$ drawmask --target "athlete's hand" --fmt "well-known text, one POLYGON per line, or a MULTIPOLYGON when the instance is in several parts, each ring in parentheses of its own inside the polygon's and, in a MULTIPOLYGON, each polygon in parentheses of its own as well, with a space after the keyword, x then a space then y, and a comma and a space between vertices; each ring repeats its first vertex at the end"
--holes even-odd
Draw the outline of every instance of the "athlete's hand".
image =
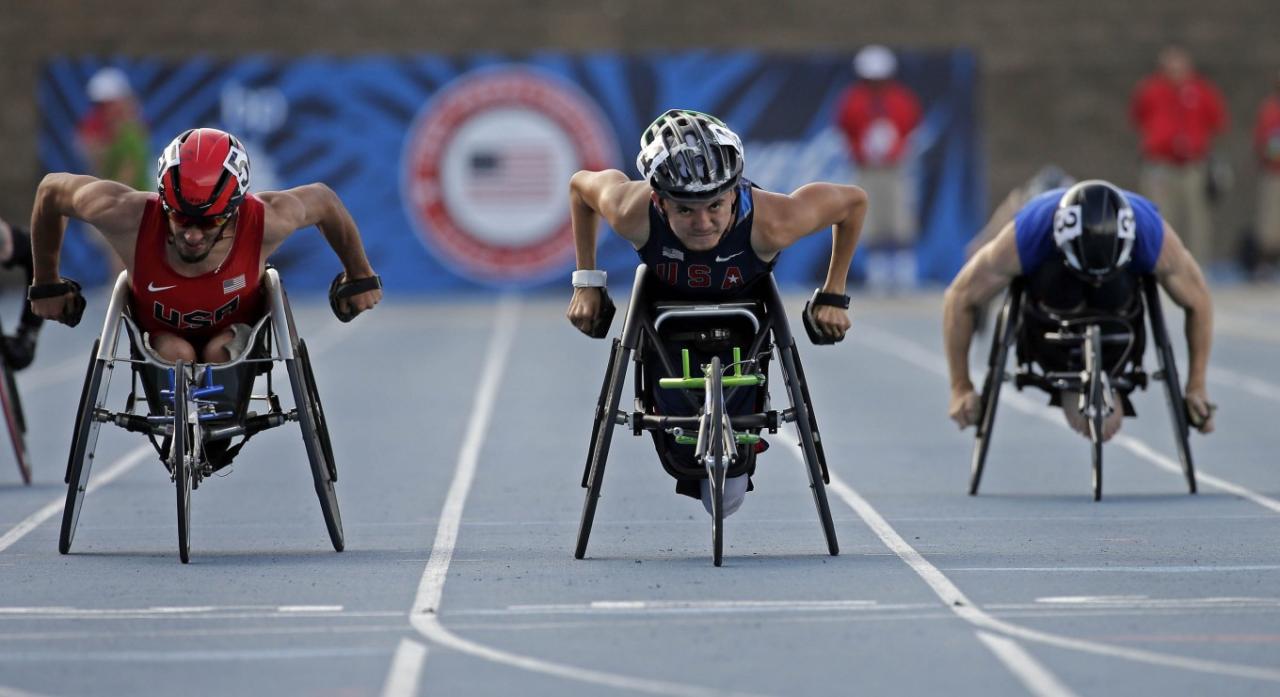
MULTIPOLYGON (((340 310, 346 313, 353 313, 358 314, 373 308, 383 298, 383 292, 379 287, 365 292, 345 298, 338 298, 336 302, 340 310)), ((344 273, 341 280, 342 284, 353 279, 350 276, 344 273)), ((361 275, 360 279, 371 277, 375 275, 370 269, 369 273, 361 275)))
POLYGON ((949 417, 956 422, 961 430, 977 423, 980 416, 980 398, 976 391, 971 386, 960 390, 953 389, 949 409, 949 417))
POLYGON ((815 324, 822 333, 838 341, 842 340, 851 326, 851 320, 847 309, 829 305, 814 305, 811 309, 811 314, 815 324))
POLYGON ((1214 430, 1214 422, 1213 418, 1217 405, 1209 401, 1205 388, 1201 386, 1188 384, 1185 391, 1185 399, 1190 425, 1206 435, 1214 430))
POLYGON ((592 327, 600 313, 602 302, 602 294, 600 288, 590 287, 574 288, 573 295, 566 316, 570 323, 585 334, 589 334, 592 327))

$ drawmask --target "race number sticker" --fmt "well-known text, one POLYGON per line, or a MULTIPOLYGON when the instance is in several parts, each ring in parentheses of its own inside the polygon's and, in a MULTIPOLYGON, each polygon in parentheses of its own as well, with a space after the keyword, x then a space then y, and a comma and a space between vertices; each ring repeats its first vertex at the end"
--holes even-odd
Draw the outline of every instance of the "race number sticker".
POLYGON ((180 144, 176 139, 163 151, 158 159, 157 166, 157 178, 162 177, 165 171, 174 166, 178 165, 180 161, 180 144))
POLYGON ((1080 205, 1072 205, 1055 211, 1053 231, 1056 245, 1061 247, 1066 243, 1079 237, 1082 233, 1082 210, 1080 205))
POLYGON ((245 151, 231 144, 223 164, 224 168, 239 180, 239 187, 242 191, 248 189, 249 179, 249 159, 245 151))
POLYGON ((1121 240, 1131 240, 1135 239, 1136 233, 1136 224, 1133 210, 1127 208, 1119 211, 1118 216, 1118 235, 1121 240))

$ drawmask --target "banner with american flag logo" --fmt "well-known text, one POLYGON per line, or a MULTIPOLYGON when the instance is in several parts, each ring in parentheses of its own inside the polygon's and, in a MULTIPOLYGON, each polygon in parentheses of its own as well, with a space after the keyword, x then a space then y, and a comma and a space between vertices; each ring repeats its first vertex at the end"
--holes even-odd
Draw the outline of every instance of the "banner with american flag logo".
MULTIPOLYGON (((743 138, 747 177, 765 189, 787 193, 810 181, 850 182, 855 178, 845 141, 834 123, 840 94, 852 82, 851 52, 773 55, 756 51, 569 54, 549 51, 517 56, 500 54, 216 59, 60 57, 46 63, 38 84, 41 161, 45 171, 89 172, 88 159, 76 141, 77 126, 91 110, 85 86, 98 69, 110 65, 125 71, 138 97, 153 156, 187 127, 212 126, 233 132, 243 142, 251 162, 251 192, 322 182, 336 190, 357 223, 370 258, 391 291, 447 292, 470 289, 566 287, 573 264, 567 180, 578 169, 618 168, 631 177, 640 133, 653 118, 672 107, 715 113, 743 138)), ((905 51, 898 52, 898 78, 917 94, 925 111, 908 169, 915 185, 920 276, 945 282, 960 268, 964 244, 980 226, 985 199, 976 113, 977 61, 970 50, 905 51)), ((321 235, 296 234, 270 257, 294 292, 323 292, 339 267, 321 235)), ((785 251, 774 272, 781 283, 810 286, 825 270, 831 235, 814 234, 785 251)), ((88 283, 106 283, 109 268, 81 225, 71 225, 62 259, 66 274, 88 283)), ((637 261, 631 245, 607 232, 601 234, 597 263, 618 278, 628 278, 637 261)))

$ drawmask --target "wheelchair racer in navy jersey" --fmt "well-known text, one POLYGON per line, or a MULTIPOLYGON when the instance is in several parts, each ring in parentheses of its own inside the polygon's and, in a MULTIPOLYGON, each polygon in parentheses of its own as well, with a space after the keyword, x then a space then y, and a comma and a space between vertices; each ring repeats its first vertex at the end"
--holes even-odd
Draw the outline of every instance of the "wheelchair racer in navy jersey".
MULTIPOLYGON (((716 117, 690 110, 667 110, 644 131, 636 165, 643 179, 636 181, 619 170, 579 171, 570 180, 570 201, 577 267, 567 319, 580 330, 595 337, 604 309, 605 274, 596 268, 597 228, 602 217, 616 233, 634 247, 666 299, 728 301, 771 272, 780 252, 800 239, 822 229, 833 227, 833 246, 827 277, 813 303, 812 321, 827 339, 841 340, 850 327, 846 280, 867 208, 866 192, 854 186, 826 183, 810 183, 787 195, 765 191, 743 178, 744 154, 740 138, 716 117)), ((738 509, 749 486, 749 474, 728 478, 724 495, 726 515, 738 509)), ((710 513, 708 481, 677 480, 677 492, 702 500, 710 513)), ((659 389, 653 398, 670 414, 688 413, 688 406, 659 389)), ((692 457, 692 447, 659 444, 660 457, 692 457)), ((748 396, 727 405, 729 413, 752 408, 748 396)))
MULTIPOLYGON (((1029 201, 1003 229, 968 261, 946 292, 944 303, 944 337, 951 383, 950 417, 962 428, 978 423, 981 401, 970 379, 968 358, 976 311, 1018 278, 1025 284, 1029 309, 1059 317, 1086 316, 1122 316, 1140 306, 1140 277, 1149 273, 1185 313, 1189 371, 1184 392, 1189 423, 1204 433, 1212 432, 1214 406, 1208 399, 1205 379, 1212 338, 1212 302, 1201 270, 1174 230, 1160 216, 1155 206, 1143 197, 1100 180, 1089 180, 1043 193, 1029 201)), ((1079 410, 1070 407, 1078 402, 1079 394, 1058 394, 1051 403, 1061 403, 1070 427, 1088 437, 1088 424, 1079 410)), ((1117 409, 1108 416, 1103 429, 1103 440, 1111 438, 1119 429, 1126 410, 1117 409)), ((1052 346, 1032 346, 1039 363, 1065 363, 1052 346)), ((1057 369, 1078 369, 1060 365, 1057 369)))

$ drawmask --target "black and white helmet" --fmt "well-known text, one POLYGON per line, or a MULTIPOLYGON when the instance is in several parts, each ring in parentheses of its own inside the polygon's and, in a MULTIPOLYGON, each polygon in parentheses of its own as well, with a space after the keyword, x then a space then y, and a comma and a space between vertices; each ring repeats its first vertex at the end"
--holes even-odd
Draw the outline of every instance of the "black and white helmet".
POLYGON ((736 186, 741 178, 744 166, 744 156, 741 139, 720 120, 707 114, 690 110, 672 109, 658 117, 643 133, 636 165, 641 175, 661 197, 685 201, 704 201, 713 199, 736 186))
POLYGON ((1119 188, 1103 180, 1087 180, 1070 187, 1061 197, 1055 212, 1053 228, 1054 240, 1070 269, 1087 280, 1097 283, 1106 280, 1125 267, 1130 260, 1136 236, 1136 223, 1133 209, 1125 195, 1119 188))

